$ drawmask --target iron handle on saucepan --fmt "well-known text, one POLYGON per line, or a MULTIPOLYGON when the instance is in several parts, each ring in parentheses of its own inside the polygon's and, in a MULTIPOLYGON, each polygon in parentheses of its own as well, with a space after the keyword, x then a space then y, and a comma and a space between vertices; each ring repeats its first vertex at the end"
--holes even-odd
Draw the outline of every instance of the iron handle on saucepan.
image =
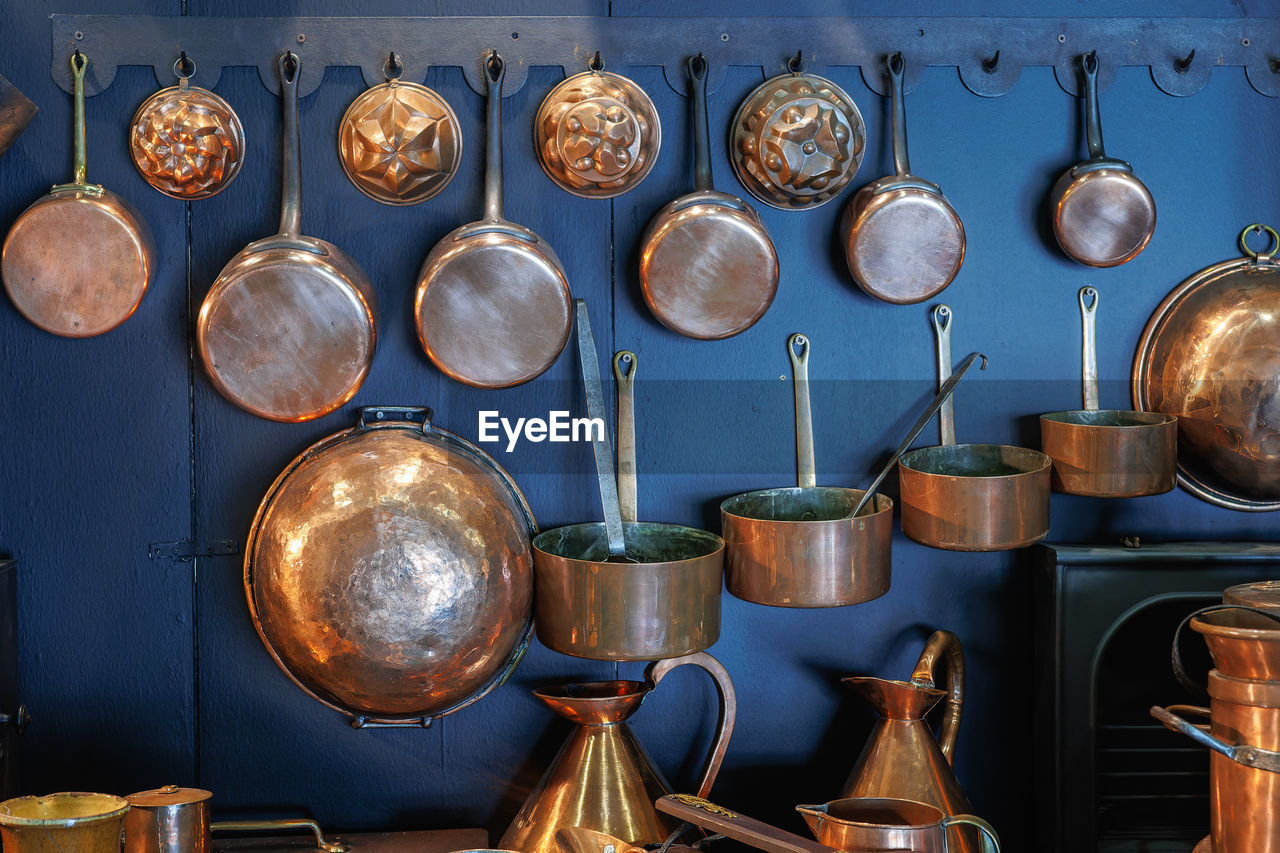
MULTIPOLYGON (((625 560, 625 540, 611 443, 606 432, 601 431, 592 442, 610 557, 616 560, 625 560)), ((574 300, 577 323, 577 339, 589 419, 604 423, 604 398, 597 353, 585 301, 580 298, 574 300)))
MULTIPOLYGON (((940 389, 951 378, 952 370, 950 335, 953 315, 951 308, 944 303, 935 307, 931 315, 937 344, 937 358, 938 382, 940 389)), ((940 434, 940 444, 945 446, 957 444, 954 422, 954 401, 948 397, 941 407, 939 420, 940 434)))
POLYGON ((737 704, 735 689, 727 671, 719 661, 705 652, 700 651, 678 657, 651 662, 645 669, 645 678, 651 689, 655 688, 670 671, 682 665, 693 664, 707 672, 715 684, 720 702, 716 730, 697 789, 700 798, 708 795, 721 767, 735 725, 737 704))
POLYGON ((797 485, 801 488, 816 489, 816 468, 808 373, 808 360, 810 349, 810 339, 801 332, 789 336, 787 347, 788 355, 792 365, 794 398, 797 460, 797 485))
POLYGON ((634 403, 634 382, 638 365, 638 358, 634 352, 624 350, 614 354, 613 369, 617 391, 617 439, 618 489, 621 521, 634 523, 638 520, 637 455, 635 432, 634 403))
POLYGON ((1205 731, 1177 714, 1173 713, 1174 708, 1187 713, 1191 712, 1208 714, 1206 709, 1189 706, 1171 706, 1167 708, 1152 706, 1149 713, 1172 731, 1178 732, 1244 766, 1276 773, 1280 773, 1280 752, 1268 750, 1246 744, 1230 744, 1218 737, 1205 731))
POLYGON ((927 688, 936 688, 939 682, 937 676, 939 664, 943 664, 947 694, 945 715, 938 736, 939 749, 948 762, 954 766, 954 753, 961 721, 964 698, 965 665, 962 646, 957 636, 950 631, 938 630, 931 635, 919 658, 910 680, 912 684, 927 688))
POLYGON ((1128 162, 1107 157, 1104 149, 1101 125, 1098 91, 1098 75, 1099 67, 1096 51, 1091 51, 1081 56, 1081 66, 1084 74, 1085 84, 1084 90, 1086 129, 1086 140, 1089 152, 1089 160, 1078 164, 1071 171, 1072 176, 1102 168, 1106 168, 1132 173, 1132 167, 1128 162))

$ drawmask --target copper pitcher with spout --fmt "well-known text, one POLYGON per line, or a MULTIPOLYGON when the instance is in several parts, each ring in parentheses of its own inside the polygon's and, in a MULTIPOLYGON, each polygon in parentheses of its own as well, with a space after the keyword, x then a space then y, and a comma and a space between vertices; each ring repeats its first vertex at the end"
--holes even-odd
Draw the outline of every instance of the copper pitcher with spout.
MULTIPOLYGON (((952 632, 939 630, 931 634, 908 682, 869 677, 851 677, 842 679, 860 692, 880 717, 840 794, 843 798, 896 798, 922 802, 939 808, 947 815, 965 814, 973 811, 954 774, 952 764, 961 719, 964 696, 964 660, 961 642, 952 632), (924 717, 945 697, 944 714, 937 737, 924 717), (939 675, 944 676, 945 689, 939 689, 939 675)), ((953 848, 964 853, 976 853, 980 849, 976 832, 957 828, 953 848)))
POLYGON ((521 853, 561 853, 554 834, 560 827, 582 827, 612 836, 629 845, 661 843, 679 824, 654 809, 654 801, 672 791, 626 722, 667 673, 679 665, 694 664, 705 670, 716 684, 720 702, 716 733, 697 789, 701 797, 709 793, 724 757, 736 716, 736 696, 728 673, 717 660, 703 651, 682 656, 653 662, 645 670, 645 681, 608 681, 566 684, 534 691, 536 696, 562 716, 578 724, 501 839, 498 847, 521 853))

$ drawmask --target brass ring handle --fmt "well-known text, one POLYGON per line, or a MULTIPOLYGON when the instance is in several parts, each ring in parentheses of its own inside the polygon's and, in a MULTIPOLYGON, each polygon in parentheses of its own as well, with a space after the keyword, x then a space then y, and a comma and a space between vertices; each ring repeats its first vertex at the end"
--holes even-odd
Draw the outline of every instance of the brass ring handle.
POLYGON ((986 821, 971 814, 959 814, 946 817, 940 822, 943 828, 953 825, 969 825, 977 827, 982 834, 981 849, 982 853, 999 853, 1000 849, 998 836, 994 828, 986 821))
POLYGON ((1241 231, 1239 238, 1239 245, 1244 254, 1254 262, 1269 262, 1280 248, 1280 236, 1275 229, 1267 225, 1259 223, 1252 223, 1241 231), (1247 244, 1247 238, 1250 233, 1263 233, 1269 235, 1271 242, 1269 251, 1263 252, 1254 252, 1247 244))
POLYGON ((954 753, 963 711, 965 665, 962 645, 956 635, 950 631, 938 630, 930 636, 920 656, 910 680, 913 685, 935 688, 938 682, 937 675, 939 661, 944 665, 945 687, 948 693, 945 714, 938 736, 939 748, 949 764, 954 764, 954 753))
POLYGON ((697 665, 709 674, 715 683, 720 701, 720 705, 716 731, 697 790, 697 796, 704 799, 708 796, 720 769, 735 725, 737 704, 735 689, 727 671, 719 661, 704 651, 652 662, 645 669, 645 679, 652 689, 674 668, 688 664, 697 665))

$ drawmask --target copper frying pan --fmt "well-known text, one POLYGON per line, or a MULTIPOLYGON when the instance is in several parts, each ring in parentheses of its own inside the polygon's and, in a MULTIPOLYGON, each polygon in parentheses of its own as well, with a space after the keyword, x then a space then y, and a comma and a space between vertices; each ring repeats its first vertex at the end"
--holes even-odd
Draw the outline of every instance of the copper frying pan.
POLYGON ((420 269, 415 302, 415 321, 421 345, 438 368, 453 379, 480 388, 507 388, 538 377, 556 360, 568 339, 572 321, 571 291, 562 264, 552 249, 531 230, 503 219, 501 102, 505 65, 499 53, 492 51, 483 66, 488 86, 487 103, 485 203, 484 219, 453 230, 431 250, 420 269))
POLYGON ((352 399, 368 372, 375 345, 375 294, 365 273, 333 244, 300 234, 301 177, 298 118, 298 56, 289 52, 279 59, 283 112, 281 224, 279 234, 250 244, 226 265, 204 299, 197 321, 198 350, 210 379, 224 397, 253 414, 276 422, 302 422, 328 414, 352 399))
POLYGON ((642 240, 640 268, 641 287, 648 307, 665 326, 680 334, 697 339, 722 339, 739 333, 753 325, 767 310, 775 295, 779 273, 777 252, 755 210, 739 198, 713 190, 706 99, 708 63, 701 53, 688 61, 694 107, 695 191, 668 203, 651 221, 642 240))
POLYGON ((101 186, 87 184, 84 103, 84 76, 90 60, 78 51, 70 58, 74 82, 74 176, 71 182, 56 186, 25 210, 14 223, 5 240, 0 261, 5 289, 17 310, 38 327, 57 335, 75 338, 91 337, 110 331, 128 319, 139 305, 154 272, 156 251, 152 232, 140 214, 124 199, 101 186))

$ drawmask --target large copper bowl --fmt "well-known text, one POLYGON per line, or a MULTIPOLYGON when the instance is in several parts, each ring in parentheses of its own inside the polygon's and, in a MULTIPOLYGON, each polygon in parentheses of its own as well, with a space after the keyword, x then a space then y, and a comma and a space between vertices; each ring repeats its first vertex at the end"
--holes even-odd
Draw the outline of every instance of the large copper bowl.
POLYGON ((296 684, 319 701, 351 716, 354 723, 421 721, 451 713, 483 697, 515 666, 530 636, 533 598, 532 537, 536 530, 532 514, 514 482, 487 454, 468 442, 432 425, 426 409, 364 408, 357 426, 322 439, 291 462, 268 490, 255 517, 246 549, 243 581, 253 621, 270 654, 296 684))
POLYGON ((1248 226, 1239 239, 1246 257, 1228 260, 1199 271, 1170 293, 1152 315, 1139 343, 1132 376, 1135 408, 1178 416, 1179 485, 1206 501, 1235 510, 1264 511, 1280 510, 1280 262, 1274 258, 1280 239, 1270 227, 1248 226), (1254 252, 1244 241, 1251 232, 1266 230, 1273 242, 1267 252, 1254 252))

